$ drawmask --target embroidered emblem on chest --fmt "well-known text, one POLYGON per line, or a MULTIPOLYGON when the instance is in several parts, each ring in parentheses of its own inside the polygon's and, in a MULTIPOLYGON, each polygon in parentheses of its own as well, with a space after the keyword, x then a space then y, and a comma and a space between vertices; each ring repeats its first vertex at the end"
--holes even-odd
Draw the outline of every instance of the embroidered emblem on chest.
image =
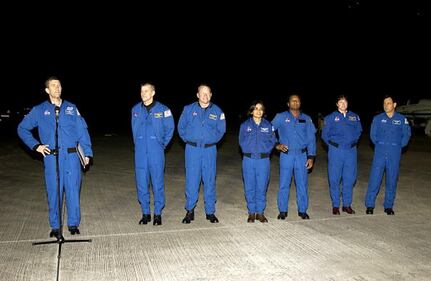
POLYGON ((217 117, 219 117, 215 114, 209 114, 209 119, 216 120, 217 120, 217 117))
POLYGON ((73 112, 74 107, 70 106, 68 106, 65 111, 65 114, 71 115, 75 114, 73 112))

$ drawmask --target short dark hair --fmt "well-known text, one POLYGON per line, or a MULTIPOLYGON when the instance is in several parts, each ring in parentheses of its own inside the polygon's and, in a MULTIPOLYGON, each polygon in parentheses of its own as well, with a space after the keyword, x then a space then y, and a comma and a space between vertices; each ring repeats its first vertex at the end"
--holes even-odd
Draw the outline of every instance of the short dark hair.
POLYGON ((396 102, 396 100, 394 96, 395 95, 390 94, 386 94, 383 96, 383 100, 388 99, 386 98, 391 98, 394 103, 396 102))
POLYGON ((289 94, 288 100, 288 104, 290 102, 291 98, 295 97, 294 96, 298 97, 298 98, 301 102, 301 96, 299 94, 295 93, 290 95, 289 94))
POLYGON ((141 89, 143 86, 147 86, 147 85, 151 87, 153 91, 155 91, 155 87, 154 84, 147 82, 144 82, 140 83, 140 85, 141 89))
POLYGON ((261 104, 262 105, 263 115, 265 112, 265 107, 262 101, 261 100, 257 100, 256 102, 255 100, 249 108, 248 113, 249 116, 252 115, 253 112, 257 105, 257 104, 261 104))
POLYGON ((340 94, 342 95, 338 95, 336 99, 336 103, 337 103, 341 100, 343 99, 347 101, 348 101, 348 99, 346 95, 340 94))
POLYGON ((46 88, 48 88, 50 82, 54 80, 56 80, 60 81, 60 79, 59 79, 55 76, 51 76, 49 77, 45 80, 45 84, 44 82, 46 88))

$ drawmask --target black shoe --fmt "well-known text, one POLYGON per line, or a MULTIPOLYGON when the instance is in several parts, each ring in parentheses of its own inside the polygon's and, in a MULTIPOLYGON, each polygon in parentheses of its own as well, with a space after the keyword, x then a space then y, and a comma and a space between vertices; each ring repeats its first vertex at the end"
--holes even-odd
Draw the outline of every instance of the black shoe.
POLYGON ((80 234, 80 232, 77 226, 68 226, 68 229, 71 235, 80 234))
POLYGON ((139 222, 139 224, 146 224, 150 222, 151 222, 151 215, 149 214, 143 214, 142 218, 139 222))
POLYGON ((304 213, 298 212, 298 216, 299 216, 303 219, 309 219, 309 215, 305 212, 304 213))
POLYGON ((187 212, 183 220, 182 219, 182 223, 184 223, 188 224, 192 221, 194 220, 194 209, 190 210, 192 211, 187 211, 187 212))
POLYGON ((342 211, 347 213, 350 214, 355 214, 355 211, 350 207, 352 206, 347 206, 349 207, 342 207, 342 211))
POLYGON ((373 213, 374 208, 370 207, 367 207, 366 212, 366 214, 368 214, 372 215, 373 213))
POLYGON ((254 223, 256 218, 256 214, 254 213, 250 214, 249 215, 247 221, 249 223, 254 223))
POLYGON ((285 220, 288 215, 288 213, 286 212, 280 212, 278 216, 277 215, 277 219, 285 220))
POLYGON ((260 221, 262 223, 267 223, 268 221, 266 217, 265 218, 264 214, 256 214, 256 219, 260 221))
POLYGON ((58 239, 59 239, 60 235, 60 233, 59 229, 52 229, 49 235, 50 237, 54 237, 58 239))
POLYGON ((154 215, 153 225, 162 225, 162 220, 161 215, 154 215))
POLYGON ((219 221, 217 217, 213 214, 207 214, 206 217, 207 220, 210 220, 211 223, 218 223, 219 221))
POLYGON ((333 207, 332 212, 333 215, 340 215, 339 207, 333 207))
POLYGON ((385 208, 384 211, 387 215, 394 215, 395 214, 392 208, 385 208))

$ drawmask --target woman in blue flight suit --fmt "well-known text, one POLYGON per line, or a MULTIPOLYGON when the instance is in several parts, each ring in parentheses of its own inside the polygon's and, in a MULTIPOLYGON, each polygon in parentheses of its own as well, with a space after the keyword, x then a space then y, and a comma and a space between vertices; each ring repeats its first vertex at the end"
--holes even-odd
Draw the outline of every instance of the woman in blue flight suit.
POLYGON ((243 176, 245 197, 247 202, 248 214, 247 222, 254 222, 256 219, 263 223, 268 221, 264 215, 264 211, 266 206, 266 194, 269 181, 270 171, 270 154, 275 144, 276 140, 273 127, 270 122, 263 118, 265 107, 261 101, 257 101, 252 104, 248 113, 251 117, 241 124, 239 135, 239 143, 243 153, 242 170, 243 176))

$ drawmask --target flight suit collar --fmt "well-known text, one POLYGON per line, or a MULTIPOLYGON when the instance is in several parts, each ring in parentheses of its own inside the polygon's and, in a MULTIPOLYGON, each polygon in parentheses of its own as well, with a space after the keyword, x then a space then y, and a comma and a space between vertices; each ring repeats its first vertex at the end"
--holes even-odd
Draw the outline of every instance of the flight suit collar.
POLYGON ((143 109, 146 109, 147 113, 149 113, 151 109, 155 106, 157 102, 154 100, 153 101, 153 102, 147 106, 142 102, 141 104, 143 109))

